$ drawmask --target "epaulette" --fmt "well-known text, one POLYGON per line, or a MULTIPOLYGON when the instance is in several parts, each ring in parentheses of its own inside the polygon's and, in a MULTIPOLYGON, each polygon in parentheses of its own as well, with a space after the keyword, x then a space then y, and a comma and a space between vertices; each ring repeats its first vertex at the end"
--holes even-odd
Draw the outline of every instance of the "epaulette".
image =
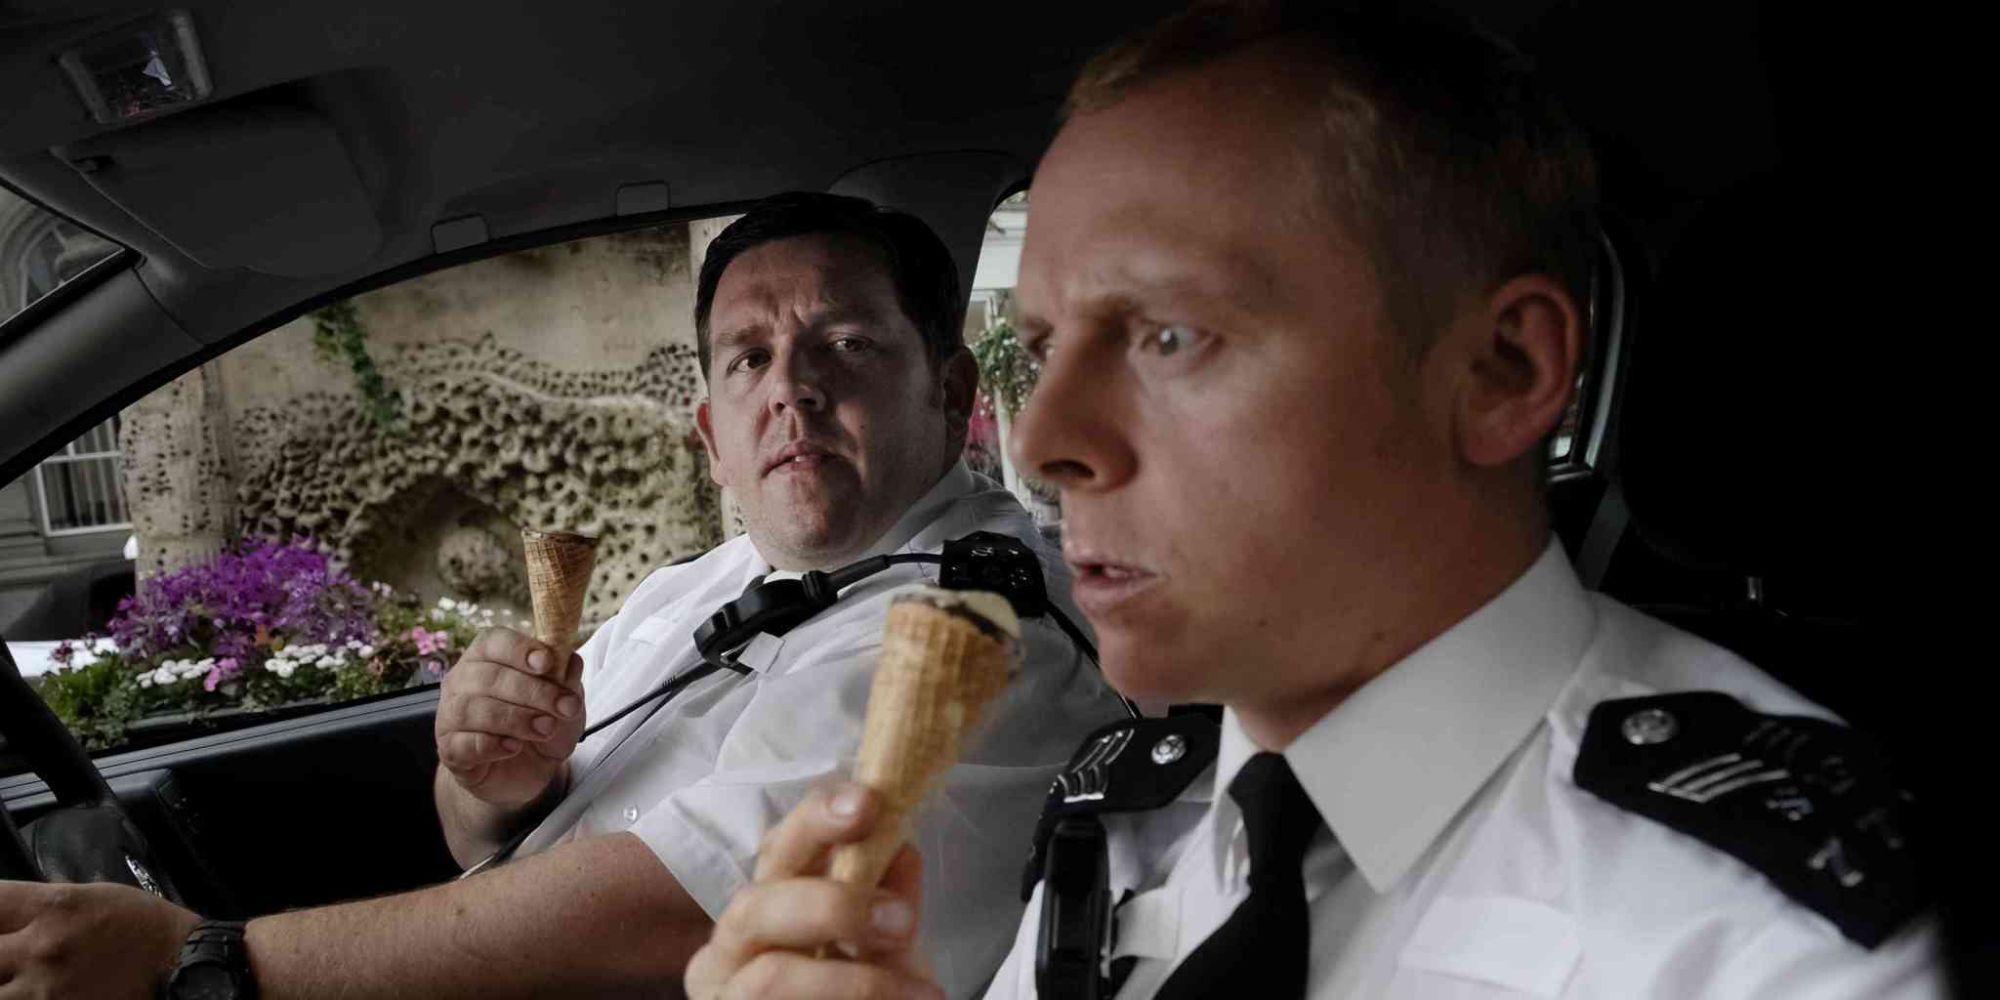
POLYGON ((1157 718, 1128 719, 1102 727, 1089 735, 1051 786, 1023 878, 1022 899, 1026 901, 1041 876, 1048 839, 1056 824, 1065 817, 1153 810, 1172 802, 1215 761, 1219 747, 1219 725, 1198 713, 1157 718))
POLYGON ((1724 693, 1692 692, 1602 702, 1592 710, 1573 773, 1576 785, 1619 807, 1646 816, 1730 854, 1763 874, 1788 896, 1831 920, 1847 938, 1873 949, 1924 904, 1924 894, 1906 834, 1910 798, 1898 790, 1878 749, 1865 737, 1843 726, 1815 718, 1758 714, 1724 693))

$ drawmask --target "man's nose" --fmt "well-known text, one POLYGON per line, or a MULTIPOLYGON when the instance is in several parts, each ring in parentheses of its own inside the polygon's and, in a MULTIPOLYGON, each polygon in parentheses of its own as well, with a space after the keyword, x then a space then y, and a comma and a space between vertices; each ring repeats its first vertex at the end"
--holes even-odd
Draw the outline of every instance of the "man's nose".
POLYGON ((813 413, 825 410, 828 404, 824 373, 819 370, 808 352, 794 349, 781 352, 772 361, 771 383, 773 391, 770 403, 773 412, 780 414, 789 408, 813 413))
POLYGON ((1017 467, 1069 493, 1111 489, 1129 480, 1136 467, 1136 456, 1130 444, 1129 413, 1114 378, 1103 377, 1108 368, 1093 369, 1082 357, 1054 352, 1044 364, 1038 384, 1013 422, 1010 433, 1012 457, 1017 467))

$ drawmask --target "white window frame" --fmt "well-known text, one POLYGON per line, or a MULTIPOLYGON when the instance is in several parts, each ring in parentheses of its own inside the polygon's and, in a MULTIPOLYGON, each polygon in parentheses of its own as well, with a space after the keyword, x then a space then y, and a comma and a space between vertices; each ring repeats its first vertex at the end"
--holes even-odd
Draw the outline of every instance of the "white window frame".
MULTIPOLYGON (((110 450, 78 451, 76 440, 64 445, 64 450, 45 459, 35 467, 35 489, 42 531, 45 537, 62 537, 130 530, 129 509, 116 463, 123 455, 118 446, 110 450), (107 460, 112 463, 107 480, 109 495, 115 498, 116 508, 126 513, 126 520, 98 524, 59 528, 53 527, 44 469, 53 465, 73 465, 88 462, 102 462, 107 460)), ((119 429, 115 417, 93 428, 77 440, 82 440, 102 428, 108 428, 113 444, 119 445, 119 429)))

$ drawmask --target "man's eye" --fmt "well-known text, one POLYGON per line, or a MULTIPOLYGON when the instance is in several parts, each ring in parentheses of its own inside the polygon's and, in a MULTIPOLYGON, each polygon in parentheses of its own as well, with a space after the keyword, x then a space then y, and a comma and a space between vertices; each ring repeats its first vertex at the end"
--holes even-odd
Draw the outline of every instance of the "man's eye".
POLYGON ((1052 338, 1045 334, 1026 338, 1022 343, 1022 347, 1025 353, 1038 365, 1046 362, 1050 347, 1050 342, 1052 338))
POLYGON ((752 370, 763 367, 769 361, 769 354, 763 351, 749 351, 739 356, 731 362, 728 371, 733 372, 747 370, 752 370))
POLYGON ((1191 349, 1199 343, 1202 336, 1200 332, 1191 327, 1180 325, 1165 325, 1146 330, 1141 335, 1137 346, 1139 350, 1162 357, 1169 357, 1191 349))
POLYGON ((865 337, 835 337, 833 343, 833 349, 844 354, 852 354, 858 351, 864 351, 876 345, 865 337))

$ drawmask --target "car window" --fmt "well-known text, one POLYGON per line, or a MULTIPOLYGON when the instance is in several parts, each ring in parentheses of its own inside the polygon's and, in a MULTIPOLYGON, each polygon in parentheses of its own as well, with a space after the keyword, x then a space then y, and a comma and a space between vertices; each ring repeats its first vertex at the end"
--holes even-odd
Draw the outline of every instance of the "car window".
POLYGON ((651 570, 720 543, 731 524, 696 435, 692 412, 701 395, 691 315, 700 258, 719 221, 699 219, 508 253, 357 295, 293 320, 173 380, 0 490, 0 633, 50 705, 93 750, 163 743, 222 727, 435 684, 482 626, 523 625, 528 609, 520 536, 522 528, 576 530, 601 538, 585 613, 586 629, 606 619, 651 570))
POLYGON ((1029 193, 1024 190, 1001 201, 989 218, 976 267, 966 319, 966 340, 981 368, 980 388, 967 440, 966 459, 973 468, 1007 485, 1045 528, 1059 524, 1061 517, 1059 496, 1052 486, 1020 471, 1012 461, 1007 448, 1013 418, 1032 389, 1040 369, 1020 346, 1016 330, 1017 315, 1013 291, 1017 283, 1022 238, 1029 210, 1029 193))
POLYGON ((123 249, 118 245, 0 186, 0 322, 6 321, 72 278, 123 249))

